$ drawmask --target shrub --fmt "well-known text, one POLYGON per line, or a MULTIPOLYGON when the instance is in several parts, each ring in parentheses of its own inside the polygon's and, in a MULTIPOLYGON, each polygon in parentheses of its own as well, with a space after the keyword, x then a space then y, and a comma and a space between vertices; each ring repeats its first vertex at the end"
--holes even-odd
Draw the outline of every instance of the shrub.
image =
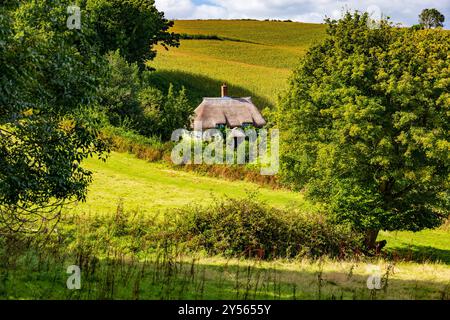
POLYGON ((147 87, 140 90, 138 94, 138 101, 141 106, 143 114, 142 125, 139 131, 146 136, 151 136, 159 133, 160 128, 162 119, 161 108, 164 104, 164 97, 163 93, 159 90, 151 87, 147 87))
POLYGON ((259 167, 253 167, 248 164, 244 166, 240 165, 208 164, 188 164, 180 166, 172 166, 175 168, 182 168, 183 170, 195 172, 199 174, 226 179, 232 181, 246 181, 273 188, 273 189, 282 188, 284 187, 280 182, 277 176, 265 175, 261 175, 259 167))
POLYGON ((258 201, 254 194, 250 194, 246 197, 238 199, 229 198, 222 200, 215 200, 211 206, 194 205, 180 209, 169 209, 162 217, 125 210, 121 202, 115 213, 106 215, 81 214, 66 216, 58 227, 58 233, 52 235, 60 238, 60 246, 66 253, 89 252, 104 254, 117 250, 128 253, 152 254, 161 249, 168 251, 174 250, 180 254, 187 254, 203 252, 209 255, 221 255, 227 257, 246 257, 264 259, 307 257, 316 258, 327 256, 334 258, 348 258, 357 256, 361 251, 362 239, 346 225, 338 225, 331 223, 325 215, 318 213, 302 213, 296 210, 290 211, 272 208, 258 201))
POLYGON ((141 116, 141 110, 137 98, 137 93, 140 87, 140 82, 138 65, 136 63, 130 64, 121 56, 119 50, 108 53, 107 58, 109 65, 109 70, 108 79, 104 86, 101 89, 102 104, 105 111, 108 114, 111 124, 118 126, 123 124, 124 121, 137 121, 141 116))
POLYGON ((272 208, 256 200, 252 194, 246 198, 236 199, 217 200, 210 206, 193 206, 179 210, 177 234, 195 250, 205 250, 211 255, 221 254, 228 256, 247 256, 267 259, 278 258, 290 258, 298 256, 306 256, 315 258, 325 255, 341 258, 357 254, 362 240, 348 226, 331 224, 325 215, 317 213, 301 213, 296 210, 290 211, 272 208))
POLYGON ((194 34, 189 34, 184 33, 180 34, 180 39, 187 40, 219 40, 219 41, 223 40, 222 38, 217 35, 212 35, 194 34))
POLYGON ((161 136, 163 140, 168 141, 173 131, 177 129, 188 128, 190 122, 190 118, 194 110, 188 99, 184 88, 177 92, 175 92, 172 83, 169 87, 167 95, 165 95, 158 89, 150 87, 144 87, 139 91, 138 98, 138 102, 140 106, 142 114, 141 125, 138 129, 141 134, 148 135, 156 135, 161 136))

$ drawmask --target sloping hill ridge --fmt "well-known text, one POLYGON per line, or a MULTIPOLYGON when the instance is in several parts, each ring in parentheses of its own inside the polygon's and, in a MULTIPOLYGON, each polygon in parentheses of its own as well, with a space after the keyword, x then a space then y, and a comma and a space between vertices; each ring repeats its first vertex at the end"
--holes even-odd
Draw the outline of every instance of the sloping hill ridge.
POLYGON ((192 39, 183 39, 179 48, 172 48, 168 51, 159 47, 157 58, 147 64, 157 70, 153 73, 152 82, 162 89, 166 89, 171 82, 177 87, 185 86, 193 103, 198 104, 204 96, 218 96, 220 92, 220 85, 225 82, 229 85, 231 96, 251 96, 259 108, 274 106, 280 92, 285 89, 292 71, 310 46, 320 42, 325 36, 326 25, 288 22, 234 20, 177 20, 172 30, 192 39))

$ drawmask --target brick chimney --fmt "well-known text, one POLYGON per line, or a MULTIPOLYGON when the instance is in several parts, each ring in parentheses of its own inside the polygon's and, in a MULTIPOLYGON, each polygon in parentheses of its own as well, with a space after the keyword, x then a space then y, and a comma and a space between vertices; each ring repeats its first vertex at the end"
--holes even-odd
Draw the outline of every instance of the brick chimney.
POLYGON ((221 97, 228 97, 228 88, 226 84, 223 84, 221 88, 221 97))

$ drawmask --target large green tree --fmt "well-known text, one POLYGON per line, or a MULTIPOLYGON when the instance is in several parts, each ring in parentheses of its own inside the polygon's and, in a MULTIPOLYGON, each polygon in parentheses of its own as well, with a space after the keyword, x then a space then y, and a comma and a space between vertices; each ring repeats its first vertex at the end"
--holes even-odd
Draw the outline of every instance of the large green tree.
POLYGON ((84 159, 95 154, 103 157, 108 148, 105 142, 99 138, 100 117, 97 106, 101 101, 100 88, 109 83, 114 76, 104 55, 110 50, 120 49, 129 61, 138 62, 143 65, 144 61, 155 56, 152 46, 159 42, 165 46, 178 45, 177 35, 167 32, 172 23, 164 19, 163 13, 157 11, 153 1, 49 0, 3 0, 0 9, 0 234, 23 232, 38 232, 52 227, 59 216, 63 204, 71 200, 84 200, 92 174, 81 166, 84 159), (81 28, 76 24, 69 25, 67 19, 75 12, 70 7, 75 4, 81 7, 81 28))
POLYGON ((443 22, 444 24, 445 19, 444 15, 438 11, 439 10, 432 8, 434 9, 424 9, 419 16, 419 23, 425 28, 430 28, 443 27, 443 22))
POLYGON ((173 22, 164 18, 164 13, 157 10, 153 0, 85 0, 87 4, 86 8, 89 18, 92 22, 96 31, 102 53, 106 53, 119 49, 121 53, 128 62, 132 63, 136 62, 142 68, 147 60, 153 59, 157 54, 153 47, 158 43, 166 48, 179 45, 179 36, 168 29, 173 26, 173 22))
POLYGON ((338 222, 351 222, 357 230, 367 233, 367 245, 372 248, 379 230, 418 230, 439 226, 443 218, 449 214, 450 154, 450 34, 442 30, 420 30, 393 27, 385 20, 377 30, 367 27, 368 14, 347 13, 340 21, 328 21, 328 36, 324 42, 310 49, 293 75, 288 91, 280 101, 277 120, 281 133, 281 158, 282 174, 286 182, 299 189, 304 188, 310 198, 323 201, 338 222))
POLYGON ((91 179, 91 173, 81 167, 82 160, 95 153, 102 154, 108 147, 98 136, 98 120, 89 109, 97 101, 97 88, 104 77, 105 62, 93 40, 95 35, 91 26, 87 23, 83 24, 82 30, 68 30, 66 22, 68 16, 67 7, 72 1, 56 0, 9 2, 0 8, 0 233, 37 232, 50 228, 59 216, 61 205, 69 200, 83 200, 86 195, 86 188, 91 179))

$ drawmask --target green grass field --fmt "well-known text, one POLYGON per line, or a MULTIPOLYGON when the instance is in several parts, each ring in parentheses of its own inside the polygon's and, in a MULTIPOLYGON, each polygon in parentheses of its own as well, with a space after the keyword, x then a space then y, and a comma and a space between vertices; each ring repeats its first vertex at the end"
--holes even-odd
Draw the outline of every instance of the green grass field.
POLYGON ((450 230, 445 228, 413 234, 409 232, 383 233, 379 237, 388 240, 387 250, 395 254, 388 259, 366 257, 358 260, 335 260, 324 258, 317 260, 302 259, 265 261, 250 259, 229 259, 219 256, 209 257, 201 252, 187 255, 172 253, 154 256, 136 255, 124 249, 141 242, 140 237, 114 235, 114 227, 110 221, 118 221, 116 210, 118 203, 122 198, 127 214, 134 218, 134 209, 145 215, 160 212, 194 202, 206 204, 214 197, 244 197, 248 191, 259 191, 259 197, 270 205, 278 207, 300 206, 304 210, 317 210, 314 205, 305 200, 301 194, 283 190, 273 190, 245 182, 234 182, 206 177, 190 172, 174 170, 164 163, 151 163, 136 158, 131 154, 113 153, 106 163, 93 159, 87 161, 84 166, 94 172, 94 182, 90 188, 87 202, 66 210, 62 234, 71 235, 77 230, 77 241, 66 243, 79 254, 53 257, 51 250, 37 252, 32 249, 17 257, 5 255, 0 265, 0 299, 245 299, 450 299, 450 230), (83 263, 82 290, 66 290, 67 266, 83 263), (366 282, 374 266, 379 267, 382 280, 382 290, 368 290, 366 282), (94 254, 97 247, 106 247, 110 245, 114 247, 105 254, 94 254))
POLYGON ((9 299, 147 299, 166 300, 187 299, 194 300, 198 299, 277 300, 281 299, 338 300, 360 300, 403 299, 407 300, 434 299, 450 299, 450 266, 430 263, 419 264, 398 262, 394 264, 385 260, 362 261, 340 261, 326 260, 318 261, 304 260, 292 262, 279 260, 270 262, 216 258, 204 258, 178 259, 169 263, 152 264, 135 261, 125 261, 104 260, 97 264, 95 276, 86 275, 82 279, 82 290, 67 290, 65 269, 70 262, 64 261, 45 263, 38 265, 32 256, 23 258, 27 264, 23 271, 21 265, 9 271, 7 284, 0 288, 0 298, 3 292, 7 292, 9 299), (384 288, 376 291, 367 289, 366 282, 372 265, 380 268, 384 288))
MULTIPOLYGON (((17 299, 176 299, 345 299, 450 299, 450 231, 443 228, 435 231, 382 233, 380 237, 388 240, 388 251, 402 253, 389 259, 367 257, 356 260, 336 260, 325 258, 317 260, 304 259, 264 261, 249 259, 226 258, 219 256, 209 257, 200 252, 188 255, 158 256, 155 261, 151 256, 124 256, 122 252, 113 250, 104 255, 87 257, 80 251, 85 265, 82 277, 82 289, 73 291, 66 289, 66 266, 80 263, 79 256, 70 256, 56 259, 43 251, 38 254, 33 250, 17 258, 12 257, 0 266, 0 273, 7 274, 6 280, 0 282, 0 298, 17 299), (383 288, 379 290, 368 290, 366 282, 374 266, 379 267, 383 288), (15 266, 5 273, 2 269, 3 264, 15 266)), ((137 208, 141 213, 148 214, 188 204, 192 201, 206 203, 214 196, 221 197, 226 195, 234 197, 244 196, 248 190, 258 190, 261 198, 270 205, 282 207, 300 206, 305 210, 314 210, 314 206, 304 199, 301 194, 283 190, 272 190, 244 182, 233 182, 206 177, 194 173, 175 170, 162 163, 150 163, 128 154, 112 153, 107 164, 91 158, 84 166, 94 171, 94 182, 91 186, 87 202, 64 213, 74 217, 72 224, 64 224, 71 234, 76 228, 81 233, 73 248, 81 247, 91 252, 94 243, 101 247, 106 242, 127 247, 133 243, 128 236, 123 237, 102 233, 110 228, 99 224, 109 224, 101 215, 116 215, 116 207, 119 199, 123 199, 126 211, 133 215, 132 211, 137 208), (97 235, 82 230, 89 228, 104 229, 97 235)))
POLYGON ((199 103, 201 98, 205 96, 218 96, 220 92, 220 86, 224 81, 230 86, 229 93, 234 96, 252 96, 256 104, 261 108, 274 105, 280 92, 285 89, 292 69, 296 66, 300 58, 310 46, 319 41, 325 36, 325 26, 320 24, 258 21, 228 21, 216 20, 196 21, 176 21, 173 31, 191 35, 213 35, 233 40, 182 40, 180 48, 172 48, 168 51, 160 48, 156 59, 148 64, 156 69, 153 77, 154 83, 165 87, 170 81, 177 86, 186 86, 194 103, 199 103))
POLYGON ((106 163, 93 159, 89 159, 84 166, 94 172, 94 182, 89 188, 87 203, 80 204, 74 209, 96 213, 113 213, 121 200, 127 209, 141 211, 145 213, 153 213, 170 208, 178 207, 192 203, 204 203, 213 199, 212 197, 245 197, 248 192, 257 192, 261 201, 265 201, 269 204, 276 207, 286 207, 293 206, 300 207, 306 210, 315 210, 314 206, 305 200, 302 194, 283 190, 274 190, 262 187, 252 183, 240 181, 232 182, 204 176, 171 168, 165 164, 151 163, 137 159, 133 155, 117 153, 113 153, 106 163))

